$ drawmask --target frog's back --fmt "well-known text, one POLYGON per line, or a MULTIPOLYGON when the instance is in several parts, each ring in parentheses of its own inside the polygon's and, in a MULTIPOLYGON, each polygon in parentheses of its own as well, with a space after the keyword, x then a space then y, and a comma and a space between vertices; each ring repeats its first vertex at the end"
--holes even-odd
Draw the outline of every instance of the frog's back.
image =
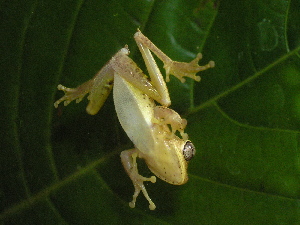
POLYGON ((131 140, 138 149, 144 153, 148 151, 153 148, 153 143, 152 126, 152 119, 154 115, 153 109, 155 105, 154 101, 146 95, 126 81, 118 75, 114 75, 114 88, 113 92, 115 108, 121 125, 131 140))

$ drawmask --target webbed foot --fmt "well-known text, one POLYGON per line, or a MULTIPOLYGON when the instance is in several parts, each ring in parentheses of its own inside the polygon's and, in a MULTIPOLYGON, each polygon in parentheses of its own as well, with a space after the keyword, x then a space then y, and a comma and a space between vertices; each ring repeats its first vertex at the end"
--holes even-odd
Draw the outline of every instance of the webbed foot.
POLYGON ((79 103, 84 97, 87 93, 89 93, 92 86, 93 85, 92 80, 89 81, 84 83, 76 88, 68 88, 60 84, 57 87, 58 90, 60 90, 64 91, 65 95, 58 100, 54 103, 55 108, 57 108, 60 103, 63 102, 64 102, 64 106, 66 106, 71 102, 75 100, 76 100, 76 103, 79 103))
POLYGON ((149 181, 153 183, 157 182, 156 181, 156 177, 152 176, 148 178, 141 176, 138 171, 136 159, 138 155, 136 151, 138 150, 134 149, 130 149, 132 150, 128 150, 121 152, 121 159, 124 167, 126 171, 133 183, 135 191, 134 192, 132 201, 129 204, 130 207, 133 208, 135 207, 136 200, 140 192, 142 191, 142 192, 149 203, 149 209, 153 211, 156 207, 155 205, 149 196, 143 182, 145 181, 149 181))
POLYGON ((185 81, 184 76, 189 77, 197 81, 200 81, 200 76, 196 76, 196 73, 211 68, 213 68, 215 65, 214 61, 210 61, 208 64, 201 66, 198 65, 198 63, 202 58, 202 54, 198 53, 195 59, 188 63, 184 62, 171 61, 173 60, 166 62, 164 62, 164 67, 166 71, 166 81, 168 82, 170 81, 169 76, 171 74, 178 78, 183 84, 185 81))

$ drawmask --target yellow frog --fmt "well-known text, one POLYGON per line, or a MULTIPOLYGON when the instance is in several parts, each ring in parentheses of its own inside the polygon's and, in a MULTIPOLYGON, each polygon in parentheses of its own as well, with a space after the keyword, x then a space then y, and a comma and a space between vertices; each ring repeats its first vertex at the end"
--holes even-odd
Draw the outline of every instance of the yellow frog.
POLYGON ((89 93, 88 99, 89 103, 86 109, 89 114, 94 115, 99 111, 109 94, 113 86, 113 95, 116 112, 121 125, 128 136, 134 144, 134 148, 121 152, 121 160, 125 169, 133 183, 135 190, 132 201, 128 205, 134 209, 137 197, 141 190, 149 203, 149 209, 154 210, 156 207, 147 192, 143 182, 146 181, 156 182, 156 177, 152 176, 148 178, 141 176, 138 172, 136 157, 143 158, 151 171, 159 178, 169 183, 176 185, 180 185, 186 183, 188 179, 187 171, 188 161, 192 159, 195 154, 195 148, 191 141, 188 140, 188 136, 184 131, 187 121, 181 118, 179 114, 168 107, 171 103, 168 90, 163 77, 152 55, 151 51, 164 63, 164 67, 166 71, 166 81, 169 81, 169 75, 171 74, 177 77, 181 82, 185 82, 184 76, 200 82, 200 77, 195 75, 198 72, 214 67, 214 62, 210 61, 207 65, 199 66, 198 62, 203 56, 199 53, 196 58, 189 63, 173 61, 158 48, 145 36, 139 30, 135 33, 134 37, 147 67, 151 80, 147 77, 131 58, 128 57, 129 53, 128 45, 118 51, 109 61, 92 79, 73 89, 58 85, 58 89, 64 91, 65 95, 54 103, 56 109, 63 100, 65 106, 75 99, 77 103, 82 100, 85 95, 89 93), (179 131, 181 137, 176 135, 176 131, 179 131), (156 106, 156 101, 161 106, 156 106))

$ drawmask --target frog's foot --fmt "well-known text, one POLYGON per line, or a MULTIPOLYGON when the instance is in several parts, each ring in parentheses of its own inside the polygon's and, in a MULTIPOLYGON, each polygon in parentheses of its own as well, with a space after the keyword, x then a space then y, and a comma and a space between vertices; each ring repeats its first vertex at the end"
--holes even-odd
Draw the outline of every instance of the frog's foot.
POLYGON ((156 106, 154 109, 154 116, 157 120, 159 124, 170 124, 170 125, 172 129, 172 133, 169 134, 171 135, 175 135, 175 132, 178 130, 183 140, 188 140, 188 134, 184 133, 184 130, 187 124, 187 120, 186 119, 182 119, 179 114, 175 111, 169 108, 162 106, 156 106))
POLYGON ((89 93, 92 86, 93 85, 92 80, 89 81, 84 83, 76 88, 68 88, 60 84, 58 85, 57 89, 60 90, 64 91, 65 95, 54 103, 55 108, 57 108, 60 103, 63 102, 66 107, 71 101, 76 100, 76 103, 79 103, 84 97, 87 93, 89 93))
POLYGON ((149 177, 151 178, 147 178, 142 176, 137 173, 137 174, 133 175, 137 178, 133 181, 134 185, 135 191, 133 195, 133 199, 129 204, 130 207, 133 208, 135 207, 136 200, 138 195, 139 195, 140 191, 142 191, 146 199, 148 200, 149 204, 149 208, 150 210, 154 210, 156 207, 155 205, 149 196, 145 187, 143 183, 145 181, 150 181, 153 183, 157 182, 156 181, 156 177, 154 176, 149 177))
POLYGON ((133 199, 129 204, 130 207, 133 208, 135 207, 136 200, 140 192, 142 191, 142 192, 149 203, 149 209, 153 211, 156 207, 155 205, 149 196, 143 182, 146 181, 150 181, 153 183, 157 182, 156 181, 156 177, 152 176, 149 178, 144 177, 139 174, 138 171, 136 159, 138 154, 137 155, 136 149, 130 149, 132 150, 123 151, 121 154, 121 158, 123 165, 125 169, 132 181, 135 189, 133 196, 133 199))
POLYGON ((203 66, 199 66, 198 63, 202 58, 202 54, 198 53, 195 59, 190 62, 191 63, 180 62, 169 60, 171 61, 164 62, 164 67, 166 71, 166 81, 168 82, 170 81, 169 76, 171 74, 178 78, 183 84, 185 81, 184 76, 189 77, 197 81, 200 81, 200 76, 196 76, 196 73, 211 68, 213 68, 215 65, 214 61, 211 61, 207 64, 203 66))

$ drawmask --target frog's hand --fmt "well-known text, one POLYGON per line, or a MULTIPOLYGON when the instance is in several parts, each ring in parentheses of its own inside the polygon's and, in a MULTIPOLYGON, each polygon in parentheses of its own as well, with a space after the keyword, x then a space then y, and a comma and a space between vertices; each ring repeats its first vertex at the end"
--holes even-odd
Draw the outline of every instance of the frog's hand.
POLYGON ((157 182, 156 181, 156 177, 152 176, 149 178, 144 177, 139 174, 138 171, 136 159, 138 154, 136 149, 132 149, 121 152, 121 160, 124 167, 126 171, 133 183, 135 190, 133 197, 133 199, 129 204, 130 207, 133 208, 135 207, 136 200, 141 190, 148 201, 149 203, 149 209, 153 211, 156 207, 155 205, 149 196, 145 187, 143 183, 145 181, 150 181, 153 183, 157 182))
POLYGON ((86 109, 89 114, 94 115, 98 112, 104 103, 108 96, 112 88, 113 84, 113 73, 115 73, 108 62, 94 77, 94 78, 82 84, 76 88, 68 88, 60 84, 57 88, 60 90, 64 91, 65 95, 54 103, 56 109, 60 103, 64 102, 65 107, 66 106, 75 99, 77 104, 82 100, 87 93, 90 93, 88 97, 89 103, 86 109))
POLYGON ((154 115, 157 120, 158 118, 159 123, 166 124, 170 124, 172 129, 172 134, 175 134, 176 131, 179 131, 181 136, 183 140, 188 140, 188 134, 184 133, 184 130, 187 124, 187 120, 186 119, 182 119, 179 114, 175 111, 169 108, 162 106, 156 106, 154 109, 154 115))
POLYGON ((164 67, 166 71, 166 81, 169 82, 169 75, 171 74, 178 78, 183 84, 185 81, 184 76, 189 77, 197 81, 200 81, 200 76, 196 76, 196 73, 211 68, 213 68, 215 65, 214 61, 211 61, 207 64, 203 66, 199 66, 198 63, 202 58, 202 54, 198 53, 195 59, 188 63, 182 62, 172 61, 172 60, 164 62, 164 67))

